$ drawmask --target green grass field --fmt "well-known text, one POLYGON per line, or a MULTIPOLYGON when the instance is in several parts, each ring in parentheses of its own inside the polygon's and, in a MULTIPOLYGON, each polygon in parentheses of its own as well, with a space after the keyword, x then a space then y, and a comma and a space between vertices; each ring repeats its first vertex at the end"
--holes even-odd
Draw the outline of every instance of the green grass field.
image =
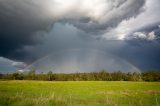
POLYGON ((43 81, 0 81, 0 106, 160 106, 160 82, 116 82, 94 81, 71 81, 65 82, 61 81, 57 82, 51 81, 53 82, 43 81))

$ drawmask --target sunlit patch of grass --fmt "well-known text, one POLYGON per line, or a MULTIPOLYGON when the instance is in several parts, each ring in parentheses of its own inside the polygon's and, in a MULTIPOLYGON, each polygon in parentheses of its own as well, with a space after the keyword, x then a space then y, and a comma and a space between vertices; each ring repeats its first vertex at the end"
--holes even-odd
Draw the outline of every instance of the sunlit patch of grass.
POLYGON ((0 106, 159 106, 160 104, 160 83, 158 82, 122 82, 124 81, 119 82, 115 82, 95 81, 75 81, 77 82, 71 81, 65 82, 61 81, 59 82, 37 81, 0 81, 0 106))

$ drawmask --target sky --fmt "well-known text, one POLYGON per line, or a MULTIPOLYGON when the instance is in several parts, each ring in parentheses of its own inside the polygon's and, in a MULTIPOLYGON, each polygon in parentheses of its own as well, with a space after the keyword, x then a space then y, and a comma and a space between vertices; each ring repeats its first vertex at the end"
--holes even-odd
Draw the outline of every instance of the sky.
POLYGON ((160 11, 160 0, 0 0, 0 73, 6 73, 18 71, 24 71, 30 69, 35 69, 40 72, 52 71, 57 73, 83 72, 97 71, 104 69, 110 71, 122 70, 126 72, 131 71, 137 71, 160 70, 160 11))

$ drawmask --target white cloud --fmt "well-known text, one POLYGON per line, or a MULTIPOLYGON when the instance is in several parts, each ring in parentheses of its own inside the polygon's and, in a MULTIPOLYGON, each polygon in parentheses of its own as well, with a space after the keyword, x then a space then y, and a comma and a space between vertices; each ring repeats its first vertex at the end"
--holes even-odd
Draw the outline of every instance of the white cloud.
POLYGON ((16 61, 12 62, 12 64, 11 65, 18 68, 22 68, 26 67, 26 64, 23 62, 14 62, 16 61))
MULTIPOLYGON (((160 17, 159 9, 160 11, 160 5, 159 7, 160 1, 158 0, 146 0, 146 3, 144 7, 143 7, 145 10, 145 12, 143 12, 136 17, 133 17, 128 20, 123 20, 117 27, 110 30, 109 31, 107 30, 105 34, 104 34, 101 36, 107 39, 111 39, 110 38, 122 40, 130 38, 133 38, 134 35, 132 34, 134 33, 141 29, 142 29, 147 26, 149 27, 150 26, 156 23, 159 23, 160 21, 159 17, 160 17)), ((149 34, 150 36, 151 37, 147 39, 153 40, 154 37, 155 39, 155 34, 152 34, 155 32, 153 32, 149 34)), ((146 35, 141 33, 140 36, 143 37, 146 35)))
MULTIPOLYGON (((0 3, 5 5, 8 8, 4 10, 11 10, 6 12, 9 14, 12 13, 11 16, 15 13, 17 13, 19 17, 26 17, 26 13, 25 15, 24 12, 29 13, 29 17, 33 17, 33 20, 43 20, 41 21, 52 20, 54 24, 56 20, 57 21, 65 20, 66 23, 69 23, 81 30, 82 30, 93 35, 98 35, 103 38, 110 39, 118 39, 122 40, 126 38, 129 34, 136 30, 136 33, 139 28, 140 28, 158 21, 159 19, 159 4, 158 6, 159 0, 66 0, 45 0, 47 1, 41 0, 29 0, 31 1, 23 0, 17 0, 11 1, 7 0, 1 0, 0 3), (80 21, 82 20, 87 20, 86 22, 80 21), (145 6, 144 7, 145 1, 147 1, 145 6), (143 11, 146 10, 145 12, 143 11)), ((28 23, 28 19, 27 22, 25 23, 28 23)))
POLYGON ((154 32, 153 31, 149 33, 148 36, 148 40, 152 40, 156 39, 156 36, 154 32))
POLYGON ((152 40, 156 39, 156 36, 154 32, 153 31, 149 33, 141 32, 136 32, 133 34, 133 38, 140 39, 152 40))
MULTIPOLYGON (((160 1, 158 0, 143 0, 138 1, 134 0, 105 0, 71 0, 67 1, 61 0, 52 0, 53 3, 51 3, 47 4, 47 8, 50 13, 51 14, 58 19, 64 19, 62 18, 70 19, 74 19, 78 20, 82 18, 90 18, 90 22, 86 23, 76 22, 68 21, 72 24, 78 28, 79 28, 88 32, 89 33, 93 31, 99 32, 101 32, 97 34, 101 37, 110 40, 124 40, 129 38, 129 35, 132 35, 135 32, 144 27, 151 25, 160 21, 159 19, 160 15, 158 10, 160 9, 159 5, 160 1), (146 3, 144 6, 144 1, 146 1, 146 3)), ((152 39, 153 41, 153 36, 151 37, 150 35, 150 40, 152 39)), ((131 36, 130 39, 134 37, 132 36, 131 36)))
POLYGON ((23 72, 25 71, 23 70, 17 70, 17 71, 22 73, 23 72))
POLYGON ((23 62, 19 62, 12 60, 2 57, 0 57, 0 72, 5 72, 3 73, 8 72, 13 72, 19 70, 20 70, 26 67, 26 64, 23 62))
POLYGON ((145 39, 147 38, 147 35, 143 32, 135 32, 133 35, 134 38, 138 38, 145 39))
POLYGON ((116 16, 117 11, 122 11, 121 9, 126 7, 128 5, 135 4, 134 1, 134 0, 127 1, 123 0, 114 0, 116 1, 108 0, 70 0, 66 1, 62 0, 52 0, 52 3, 48 2, 48 4, 46 5, 49 12, 55 16, 60 17, 76 18, 81 17, 89 17, 96 21, 100 22, 103 21, 110 20, 110 19, 113 15, 118 17, 121 14, 117 14, 116 16), (118 9, 114 8, 119 5, 122 5, 121 7, 118 9), (123 3, 124 3, 123 6, 122 4, 123 3), (112 11, 113 9, 113 13, 112 11))

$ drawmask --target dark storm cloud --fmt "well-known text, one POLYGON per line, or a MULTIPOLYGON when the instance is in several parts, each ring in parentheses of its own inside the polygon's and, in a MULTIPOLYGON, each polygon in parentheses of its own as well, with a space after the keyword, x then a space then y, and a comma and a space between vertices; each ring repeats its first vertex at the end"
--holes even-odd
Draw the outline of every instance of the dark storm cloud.
POLYGON ((20 63, 11 64, 15 67, 24 67, 21 61, 29 64, 36 60, 49 54, 56 52, 60 50, 69 49, 81 48, 90 49, 94 49, 118 56, 129 62, 142 69, 157 69, 160 67, 155 63, 160 63, 159 56, 159 42, 155 43, 156 42, 149 43, 144 40, 155 40, 154 38, 159 36, 160 31, 159 24, 160 20, 159 19, 160 14, 159 13, 159 0, 92 0, 46 0, 48 1, 40 0, 1 0, 0 3, 0 56, 8 58, 16 62, 18 61, 20 63), (134 38, 137 37, 137 39, 144 38, 144 35, 146 39, 136 41, 134 38))
MULTIPOLYGON (((158 41, 137 40, 107 40, 109 41, 103 40, 98 40, 94 39, 91 37, 86 33, 69 24, 56 23, 51 31, 47 33, 46 39, 43 45, 38 45, 34 48, 29 48, 32 53, 32 55, 38 56, 40 56, 36 58, 40 58, 44 57, 49 54, 53 54, 58 52, 62 50, 79 49, 85 49, 89 51, 91 50, 95 50, 103 52, 107 54, 111 54, 111 55, 115 56, 114 59, 118 59, 115 57, 119 57, 123 60, 127 61, 139 69, 143 71, 148 70, 157 70, 160 68, 158 63, 160 63, 159 52, 160 54, 160 42, 158 41), (42 52, 37 52, 37 51, 41 51, 42 52), (51 35, 56 35, 54 36, 51 35)), ((92 55, 91 51, 86 55, 92 55)), ((70 55, 74 55, 71 51, 70 53, 69 51, 70 55)), ((117 64, 121 64, 121 62, 117 62, 117 64)), ((66 52, 61 53, 65 55, 66 52)), ((59 57, 56 57, 57 61, 59 61, 57 58, 59 57)), ((82 56, 83 59, 83 55, 80 55, 78 56, 82 56)), ((107 68, 110 69, 111 66, 107 68)), ((112 57, 107 57, 110 58, 112 57)))
MULTIPOLYGON (((36 31, 43 30, 47 29, 48 25, 53 23, 54 18, 61 19, 70 19, 70 23, 83 30, 89 32, 87 33, 93 32, 92 34, 101 30, 104 30, 109 27, 114 27, 124 19, 135 16, 141 11, 141 9, 145 2, 144 0, 139 0, 138 2, 133 0, 128 1, 124 0, 118 1, 95 1, 95 3, 99 3, 101 4, 103 3, 110 8, 105 9, 106 7, 101 9, 101 6, 100 9, 105 13, 102 15, 96 15, 97 13, 101 11, 95 9, 96 14, 92 16, 92 14, 87 16, 87 14, 93 11, 92 8, 95 8, 93 7, 88 8, 90 9, 83 10, 83 8, 72 7, 68 6, 67 2, 60 1, 58 2, 53 0, 51 1, 45 2, 41 0, 38 2, 34 0, 27 1, 23 0, 1 0, 0 3, 0 32, 1 36, 0 37, 1 41, 0 44, 0 48, 4 48, 1 50, 0 55, 5 56, 11 55, 10 54, 10 52, 13 52, 22 47, 26 45, 33 45, 39 43, 41 36, 34 34, 36 31), (72 9, 69 11, 65 11, 62 6, 62 8, 56 7, 56 2, 63 6, 63 2, 67 9, 72 9), (56 13, 51 13, 52 9, 59 9, 60 15, 60 16, 56 13), (53 7, 50 7, 49 2, 50 3, 53 3, 53 7), (77 20, 77 16, 78 17, 82 18, 77 20), (52 16, 52 23, 50 20, 52 16), (72 11, 73 9, 73 13, 69 13, 72 11), (76 21, 72 21, 73 18, 76 21), (48 9, 49 6, 51 9, 48 9), (124 11, 122 10, 127 10, 128 11, 124 11), (80 12, 78 11, 82 11, 82 13, 80 12), (81 13, 80 15, 77 13, 81 13), (99 19, 96 18, 99 17, 99 19), (106 4, 108 3, 109 5, 106 4)), ((82 6, 87 3, 86 1, 82 1, 82 6)), ((76 3, 68 2, 74 5, 78 3, 78 1, 74 2, 76 3)), ((95 4, 91 5, 95 6, 95 4)), ((86 7, 85 5, 84 8, 86 7)), ((57 11, 52 11, 55 12, 57 11)))
POLYGON ((1 50, 0 51, 0 55, 3 56, 7 57, 11 55, 20 49, 24 47, 22 46, 29 45, 34 45, 38 43, 40 43, 41 39, 42 36, 38 35, 38 37, 35 33, 35 32, 41 30, 46 29, 49 23, 48 16, 47 18, 41 17, 44 15, 42 10, 41 14, 39 14, 39 11, 41 11, 40 7, 37 6, 28 2, 28 4, 22 1, 18 0, 11 0, 13 1, 7 0, 1 0, 0 3, 0 46, 1 50))
POLYGON ((159 66, 160 60, 160 41, 158 40, 151 41, 141 40, 132 40, 130 41, 126 41, 127 45, 126 45, 122 48, 120 49, 124 50, 125 48, 125 51, 119 51, 117 55, 119 55, 119 56, 124 58, 129 61, 133 64, 138 67, 142 70, 159 70, 160 68, 160 64, 159 66))
POLYGON ((78 4, 79 2, 78 0, 73 2, 74 1, 70 1, 66 2, 61 0, 59 1, 54 0, 45 2, 42 0, 39 1, 33 0, 28 1, 24 0, 1 0, 0 3, 0 49, 1 47, 0 55, 5 57, 12 58, 22 59, 26 55, 25 51, 22 51, 25 46, 33 46, 42 42, 43 42, 43 33, 40 33, 36 34, 37 32, 45 30, 49 27, 49 25, 53 24, 55 20, 66 20, 66 22, 72 24, 77 27, 77 28, 92 34, 92 35, 96 35, 97 33, 102 31, 105 30, 110 27, 114 27, 120 23, 123 19, 125 19, 138 15, 142 10, 142 8, 145 2, 145 0, 141 0, 137 1, 133 0, 128 1, 124 0, 118 1, 120 0, 110 1, 99 1, 95 0, 94 2, 86 1, 85 0, 80 3, 81 7, 80 8, 73 6, 78 4), (89 2, 92 3, 90 7, 87 6, 89 2), (93 10, 96 5, 98 7, 93 10), (90 13, 95 12, 95 15, 90 13), (24 54, 24 56, 20 55, 24 54), (127 11, 123 11, 126 10, 127 8, 127 11), (98 3, 99 5, 96 4, 98 3))
POLYGON ((160 26, 160 22, 152 25, 146 26, 145 27, 138 30, 138 31, 143 32, 149 32, 156 31, 160 29, 159 24, 160 26))

